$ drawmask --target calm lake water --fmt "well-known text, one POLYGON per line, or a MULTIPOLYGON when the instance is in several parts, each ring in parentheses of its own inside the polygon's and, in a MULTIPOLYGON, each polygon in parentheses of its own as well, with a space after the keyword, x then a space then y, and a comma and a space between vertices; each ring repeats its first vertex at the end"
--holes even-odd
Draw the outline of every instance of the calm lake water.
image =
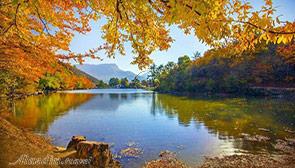
POLYGON ((138 158, 124 158, 119 159, 125 167, 139 167, 146 161, 158 158, 159 151, 169 150, 177 153, 178 157, 190 165, 200 164, 205 156, 216 156, 237 153, 275 153, 272 143, 277 139, 294 138, 295 122, 295 102, 278 99, 264 99, 228 98, 218 99, 181 97, 155 93, 143 90, 127 89, 94 89, 90 90, 69 91, 47 95, 33 96, 10 104, 10 121, 20 126, 51 137, 55 145, 66 146, 70 138, 74 135, 84 135, 89 140, 104 141, 112 144, 112 151, 117 154, 131 144, 143 150, 143 154, 138 158), (268 142, 254 143, 241 138, 243 134, 268 136, 272 139, 268 142))

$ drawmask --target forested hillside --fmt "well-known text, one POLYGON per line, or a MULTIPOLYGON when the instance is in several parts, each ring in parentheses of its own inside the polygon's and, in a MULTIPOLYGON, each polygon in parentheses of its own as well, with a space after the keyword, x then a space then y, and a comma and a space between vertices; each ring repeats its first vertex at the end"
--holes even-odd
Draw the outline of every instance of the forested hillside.
POLYGON ((290 87, 295 87, 295 44, 285 45, 271 45, 265 45, 254 51, 250 52, 245 52, 240 55, 230 54, 231 47, 227 47, 219 49, 212 49, 206 52, 201 56, 197 52, 192 60, 189 56, 180 57, 177 64, 171 62, 166 65, 156 66, 152 66, 150 78, 153 82, 157 90, 167 92, 183 92, 206 93, 229 93, 242 94, 247 92, 250 87, 279 87, 283 88, 290 87))
MULTIPOLYGON (((95 87, 94 82, 94 78, 90 79, 90 76, 76 69, 70 65, 57 61, 46 66, 42 66, 37 69, 31 69, 30 63, 27 68, 20 64, 18 67, 18 69, 6 67, 5 66, 1 67, 0 82, 0 95, 9 97, 20 96, 33 93, 37 91, 41 91, 69 89, 91 88, 95 87)), ((3 59, 3 57, 0 58, 3 59)))

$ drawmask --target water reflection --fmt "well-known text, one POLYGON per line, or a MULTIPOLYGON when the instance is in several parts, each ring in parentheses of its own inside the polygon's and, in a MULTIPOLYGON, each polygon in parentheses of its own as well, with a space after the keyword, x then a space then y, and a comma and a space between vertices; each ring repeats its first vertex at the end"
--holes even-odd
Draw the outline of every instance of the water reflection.
POLYGON ((164 113, 169 117, 177 117, 180 125, 186 126, 186 127, 190 125, 192 120, 196 123, 203 123, 208 128, 208 132, 215 135, 220 139, 234 139, 234 145, 236 149, 241 149, 245 152, 265 152, 266 149, 269 153, 275 151, 272 145, 277 139, 295 138, 294 134, 289 132, 288 130, 295 130, 295 103, 286 100, 274 99, 248 99, 242 98, 220 99, 208 99, 179 97, 168 95, 163 95, 161 94, 156 96, 156 107, 160 109, 157 112, 164 113), (244 133, 252 136, 257 135, 265 136, 270 138, 270 142, 255 142, 242 139, 244 133))
MULTIPOLYGON (((136 100, 138 98, 145 94, 137 93, 128 94, 124 93, 120 93, 116 94, 112 93, 101 93, 99 94, 93 94, 91 99, 84 103, 83 105, 79 106, 79 110, 97 110, 103 113, 104 112, 115 112, 119 107, 120 106, 124 104, 127 104, 136 100)), ((75 96, 77 94, 72 93, 71 95, 75 96)))
MULTIPOLYGON (((50 135, 53 139, 53 143, 57 145, 66 145, 69 138, 73 135, 84 135, 90 140, 104 141, 115 144, 112 149, 117 154, 128 142, 134 141, 145 151, 141 158, 136 159, 122 160, 123 164, 127 167, 138 167, 147 160, 155 159, 161 150, 169 150, 178 152, 179 157, 187 163, 192 165, 200 162, 205 155, 215 155, 236 153, 243 152, 258 152, 265 151, 270 152, 273 150, 270 143, 261 144, 248 142, 241 139, 241 133, 246 133, 252 135, 257 134, 271 137, 273 141, 278 138, 283 138, 294 137, 294 135, 284 130, 295 130, 295 103, 286 100, 270 99, 251 99, 239 98, 217 99, 193 98, 182 97, 160 94, 156 94, 149 92, 141 92, 137 90, 116 90, 112 89, 111 91, 106 90, 91 90, 66 93, 57 93, 46 96, 37 96, 14 102, 10 102, 10 111, 14 111, 8 118, 17 125, 50 135)), ((7 110, 9 109, 1 103, 0 106, 7 110)))
MULTIPOLYGON (((19 126, 24 128, 31 129, 39 133, 46 133, 50 125, 57 117, 62 115, 71 109, 75 109, 77 107, 93 98, 94 95, 88 94, 73 94, 55 93, 55 94, 36 96, 32 96, 25 99, 12 102, 3 101, 1 105, 2 109, 10 110, 10 115, 6 116, 10 121, 19 126)), ((2 110, 2 113, 7 112, 7 111, 2 110)))
POLYGON ((254 134, 267 132, 273 136, 281 138, 288 137, 289 135, 285 130, 295 129, 294 122, 295 124, 295 103, 290 101, 277 99, 248 99, 242 98, 218 99, 190 98, 159 94, 156 98, 156 105, 159 109, 158 112, 164 112, 168 117, 177 116, 180 124, 184 126, 188 126, 192 120, 203 123, 210 129, 212 133, 217 133, 224 136, 232 136, 237 137, 242 133, 254 134))

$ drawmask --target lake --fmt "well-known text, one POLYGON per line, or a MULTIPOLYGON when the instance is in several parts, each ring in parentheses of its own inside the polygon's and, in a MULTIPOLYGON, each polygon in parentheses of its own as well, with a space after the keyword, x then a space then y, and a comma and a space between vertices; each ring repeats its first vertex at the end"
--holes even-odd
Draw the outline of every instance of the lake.
POLYGON ((39 134, 51 136, 53 144, 65 147, 73 135, 84 135, 89 140, 102 141, 110 143, 114 153, 120 155, 120 150, 124 149, 131 145, 142 149, 143 153, 138 158, 126 157, 118 158, 125 167, 140 167, 146 161, 158 158, 159 151, 168 150, 175 152, 179 158, 189 165, 200 164, 205 156, 215 156, 246 153, 277 153, 272 145, 277 139, 294 138, 295 122, 295 102, 281 99, 261 98, 192 98, 163 94, 137 89, 94 89, 88 90, 69 91, 54 93, 48 95, 32 96, 25 99, 7 103, 1 103, 2 109, 8 109, 12 112, 8 120, 21 127, 32 130, 39 134), (266 142, 255 142, 246 140, 242 138, 244 134, 266 136, 271 139, 266 142))

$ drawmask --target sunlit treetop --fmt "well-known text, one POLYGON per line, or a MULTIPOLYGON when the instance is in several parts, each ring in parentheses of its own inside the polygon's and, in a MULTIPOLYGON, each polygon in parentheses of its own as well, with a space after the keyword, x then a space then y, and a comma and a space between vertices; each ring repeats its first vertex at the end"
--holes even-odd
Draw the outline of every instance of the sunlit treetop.
POLYGON ((167 50, 173 41, 169 34, 169 25, 177 25, 188 34, 192 33, 201 41, 215 48, 234 44, 233 50, 239 52, 251 49, 255 49, 256 44, 263 42, 280 44, 281 43, 287 44, 292 42, 295 34, 295 22, 281 21, 279 17, 274 17, 275 10, 271 0, 265 0, 265 5, 260 9, 254 10, 249 2, 242 0, 61 0, 2 0, 0 3, 0 43, 1 47, 0 52, 19 49, 25 52, 32 52, 46 59, 45 53, 49 53, 59 59, 74 59, 82 63, 85 57, 100 58, 95 55, 97 51, 104 50, 109 57, 114 57, 117 51, 121 54, 125 54, 124 46, 130 42, 135 56, 133 63, 138 65, 140 70, 153 62, 149 57, 151 53, 157 50, 167 50), (89 23, 92 19, 96 21, 104 17, 108 21, 102 27, 104 44, 98 44, 97 48, 89 50, 89 52, 81 54, 75 54, 70 51, 69 46, 75 32, 84 33, 91 31, 89 23), (67 53, 62 55, 56 53, 67 53))

